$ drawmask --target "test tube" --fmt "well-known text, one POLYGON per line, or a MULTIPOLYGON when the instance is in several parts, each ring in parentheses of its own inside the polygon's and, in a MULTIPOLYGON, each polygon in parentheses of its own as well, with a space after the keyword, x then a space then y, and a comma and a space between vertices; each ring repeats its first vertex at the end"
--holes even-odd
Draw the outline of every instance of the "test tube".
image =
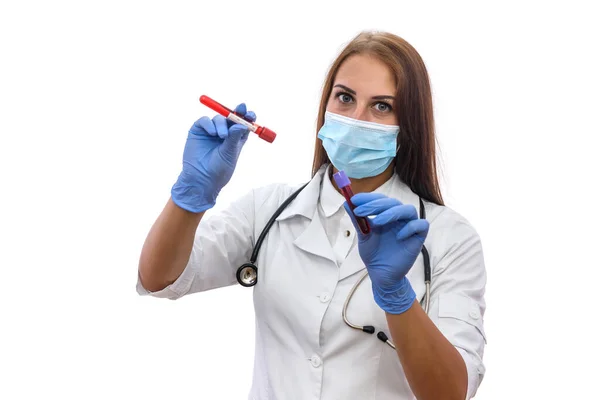
MULTIPOLYGON (((333 175, 335 181, 338 187, 341 191, 346 200, 349 207, 352 211, 357 207, 352 203, 351 198, 354 194, 351 188, 350 180, 347 176, 343 171, 339 171, 333 175)), ((370 226, 366 217, 359 217, 355 215, 355 218, 360 229, 363 234, 367 234, 370 233, 370 226)))
POLYGON ((276 136, 275 132, 266 127, 258 125, 247 118, 239 115, 230 109, 217 102, 211 98, 203 94, 200 98, 200 102, 233 122, 246 126, 250 131, 254 132, 262 139, 270 143, 271 143, 275 140, 276 136))

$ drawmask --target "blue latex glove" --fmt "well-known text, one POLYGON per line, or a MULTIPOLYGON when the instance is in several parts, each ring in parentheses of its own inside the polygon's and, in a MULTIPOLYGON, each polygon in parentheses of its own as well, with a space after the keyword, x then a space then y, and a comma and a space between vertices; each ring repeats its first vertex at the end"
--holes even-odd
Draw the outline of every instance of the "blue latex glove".
MULTIPOLYGON (((249 135, 249 129, 242 125, 233 123, 221 115, 217 115, 212 120, 205 116, 196 121, 189 131, 183 155, 183 168, 176 182, 171 189, 171 196, 174 203, 184 209, 196 213, 202 212, 214 207, 218 195, 221 190, 230 180, 234 171, 240 153, 249 135)), ((248 117, 253 121, 257 119, 253 112, 246 110, 246 105, 242 103, 236 107, 235 112, 248 117)))
POLYGON ((391 314, 400 314, 409 309, 415 301, 416 296, 406 276, 413 265, 421 250, 429 230, 429 224, 427 220, 419 219, 416 208, 411 205, 405 205, 397 200, 378 193, 358 193, 350 199, 356 207, 354 212, 358 217, 376 216, 369 220, 371 231, 368 235, 363 235, 359 228, 354 216, 346 202, 344 206, 354 225, 358 235, 358 245, 359 253, 368 271, 376 303, 385 311, 391 314))

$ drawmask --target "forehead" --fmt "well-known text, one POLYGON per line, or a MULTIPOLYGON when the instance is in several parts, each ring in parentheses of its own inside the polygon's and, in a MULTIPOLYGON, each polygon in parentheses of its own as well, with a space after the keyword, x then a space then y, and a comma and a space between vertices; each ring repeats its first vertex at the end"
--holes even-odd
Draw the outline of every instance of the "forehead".
POLYGON ((349 57, 340 65, 335 78, 334 84, 342 84, 349 87, 357 92, 357 94, 374 95, 393 95, 396 88, 396 80, 392 70, 383 62, 375 56, 367 54, 356 54, 349 57))

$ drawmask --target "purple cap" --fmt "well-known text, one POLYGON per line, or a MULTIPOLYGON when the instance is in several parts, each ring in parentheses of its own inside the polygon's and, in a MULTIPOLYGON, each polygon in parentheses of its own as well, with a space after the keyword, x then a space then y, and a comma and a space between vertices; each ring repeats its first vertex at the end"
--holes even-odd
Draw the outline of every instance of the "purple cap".
POLYGON ((350 180, 344 172, 345 171, 340 171, 333 175, 335 181, 337 185, 340 189, 351 184, 350 180))

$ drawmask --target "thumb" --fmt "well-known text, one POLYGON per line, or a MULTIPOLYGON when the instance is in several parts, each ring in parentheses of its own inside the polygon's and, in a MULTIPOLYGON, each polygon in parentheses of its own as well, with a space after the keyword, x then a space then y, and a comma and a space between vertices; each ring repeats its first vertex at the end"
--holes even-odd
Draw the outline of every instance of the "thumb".
POLYGON ((236 159, 239 153, 241 147, 245 141, 242 141, 242 137, 247 134, 248 129, 242 125, 236 124, 230 128, 227 136, 221 146, 221 154, 224 159, 232 161, 236 159))

